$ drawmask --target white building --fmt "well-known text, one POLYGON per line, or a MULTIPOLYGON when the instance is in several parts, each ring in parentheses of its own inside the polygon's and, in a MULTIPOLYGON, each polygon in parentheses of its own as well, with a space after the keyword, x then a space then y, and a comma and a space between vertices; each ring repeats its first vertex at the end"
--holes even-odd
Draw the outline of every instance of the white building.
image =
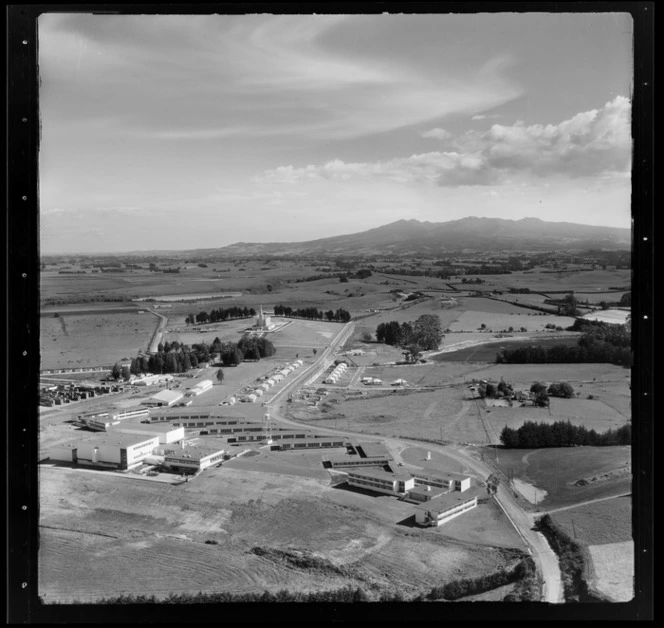
POLYGON ((407 474, 390 473, 380 468, 372 467, 374 468, 355 469, 347 472, 348 476, 347 481, 349 485, 391 495, 403 495, 409 490, 414 488, 415 484, 415 480, 407 474))
POLYGON ((197 396, 205 392, 213 387, 213 382, 210 380, 202 380, 186 392, 186 396, 197 396))
POLYGON ((180 441, 185 438, 185 431, 184 427, 175 427, 168 424, 144 424, 134 425, 120 424, 119 426, 111 428, 108 432, 113 433, 152 436, 157 436, 160 444, 168 444, 180 441))
POLYGON ((176 472, 190 474, 196 473, 222 461, 224 456, 225 450, 216 448, 193 446, 187 446, 180 449, 171 450, 164 453, 164 466, 176 472))
POLYGON ((172 381, 173 380, 173 376, 169 374, 160 374, 156 375, 145 375, 141 378, 136 379, 132 383, 137 386, 144 386, 155 385, 172 381))
POLYGON ((137 466, 159 446, 159 436, 153 436, 122 434, 108 434, 103 438, 85 442, 72 443, 55 447, 50 453, 50 458, 54 460, 64 460, 76 463, 109 468, 128 469, 137 466))
POLYGON ((472 490, 471 494, 457 491, 453 491, 435 498, 420 505, 416 506, 415 521, 419 524, 425 526, 439 526, 462 514, 469 511, 477 506, 477 492, 472 490))
POLYGON ((259 312, 256 319, 255 327, 265 330, 271 330, 276 326, 272 322, 270 316, 264 313, 261 304, 259 312))
POLYGON ((76 421, 82 425, 96 431, 106 431, 106 429, 123 421, 129 419, 142 419, 148 417, 149 411, 145 408, 137 408, 139 409, 121 410, 116 410, 101 412, 96 411, 84 413, 76 415, 76 421))
POLYGON ((172 406, 185 396, 179 392, 171 390, 163 390, 149 398, 144 404, 151 407, 172 406))

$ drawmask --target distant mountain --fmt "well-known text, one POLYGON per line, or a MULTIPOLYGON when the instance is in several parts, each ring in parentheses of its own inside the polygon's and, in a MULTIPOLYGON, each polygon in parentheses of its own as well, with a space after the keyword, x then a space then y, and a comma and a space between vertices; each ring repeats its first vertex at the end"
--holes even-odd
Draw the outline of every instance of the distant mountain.
POLYGON ((237 243, 216 250, 215 255, 232 257, 253 256, 328 255, 353 255, 358 256, 387 254, 396 256, 419 255, 440 255, 453 252, 468 251, 529 251, 603 249, 613 250, 631 248, 631 230, 569 223, 546 222, 536 218, 525 218, 520 220, 468 217, 459 220, 437 223, 414 220, 401 220, 363 232, 302 242, 280 243, 237 243))

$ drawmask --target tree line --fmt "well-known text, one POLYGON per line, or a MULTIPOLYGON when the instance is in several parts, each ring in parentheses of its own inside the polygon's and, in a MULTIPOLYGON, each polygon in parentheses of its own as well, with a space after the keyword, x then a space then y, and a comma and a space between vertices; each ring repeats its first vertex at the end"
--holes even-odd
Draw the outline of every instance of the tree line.
POLYGON ((274 306, 274 315, 277 316, 300 318, 315 320, 322 320, 326 319, 331 322, 333 321, 340 322, 347 322, 351 320, 351 316, 349 312, 341 308, 334 310, 329 310, 325 312, 314 307, 298 308, 297 309, 280 304, 274 306))
POLYGON ((111 376, 116 380, 120 378, 129 381, 131 374, 136 375, 148 373, 157 374, 163 374, 184 373, 193 368, 198 368, 200 363, 209 362, 216 358, 220 360, 224 366, 236 366, 245 361, 256 361, 276 354, 276 347, 266 338, 247 335, 240 339, 238 343, 230 342, 223 342, 216 338, 211 345, 204 343, 198 343, 191 346, 183 345, 177 341, 160 343, 157 348, 157 352, 149 355, 145 354, 133 358, 130 365, 122 368, 116 363, 111 371, 111 376))
POLYGON ((576 346, 556 345, 548 348, 538 345, 503 350, 496 355, 496 363, 503 364, 546 363, 610 363, 630 367, 633 359, 631 348, 631 334, 627 326, 577 319, 573 325, 567 329, 571 331, 582 331, 583 335, 579 339, 576 346))
POLYGON ((550 423, 527 421, 517 429, 510 428, 505 426, 500 435, 500 440, 504 447, 510 449, 528 449, 579 446, 606 446, 631 445, 631 426, 627 424, 615 430, 610 429, 600 434, 593 429, 588 430, 585 426, 572 425, 569 420, 550 423))
POLYGON ((195 315, 190 313, 185 319, 187 325, 198 323, 217 322, 231 319, 246 318, 256 315, 256 310, 253 308, 234 306, 234 307, 214 309, 209 312, 202 311, 195 315))

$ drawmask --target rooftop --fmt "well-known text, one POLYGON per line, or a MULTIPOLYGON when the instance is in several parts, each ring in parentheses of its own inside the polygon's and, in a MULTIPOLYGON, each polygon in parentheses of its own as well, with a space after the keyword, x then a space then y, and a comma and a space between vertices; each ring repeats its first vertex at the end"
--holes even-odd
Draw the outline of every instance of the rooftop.
POLYGON ((364 442, 355 444, 355 447, 361 457, 365 458, 380 457, 384 457, 389 454, 388 450, 383 443, 364 442))
POLYGON ((225 449, 199 446, 188 446, 183 449, 173 449, 165 452, 165 459, 172 458, 180 459, 185 458, 190 459, 193 461, 197 461, 215 454, 223 453, 225 449))
POLYGON ((411 479, 411 475, 403 472, 399 473, 394 473, 387 471, 382 468, 372 467, 362 467, 364 468, 353 470, 348 472, 348 475, 359 475, 363 476, 389 480, 406 480, 411 479))
POLYGON ((434 469, 423 469, 412 472, 414 477, 426 479, 426 478, 448 480, 464 480, 469 479, 469 476, 461 474, 450 472, 434 469))
POLYGON ((122 423, 110 430, 116 432, 127 432, 134 431, 162 433, 168 433, 177 430, 184 428, 174 427, 169 424, 148 424, 150 423, 144 424, 143 423, 137 424, 130 424, 122 423))
POLYGON ((179 392, 170 390, 163 390, 149 398, 152 400, 162 401, 169 402, 175 401, 183 397, 183 394, 179 392))
MULTIPOLYGON (((106 436, 101 438, 86 442, 85 444, 89 444, 93 446, 111 446, 128 447, 144 443, 156 438, 156 436, 138 435, 134 435, 117 432, 108 432, 106 436)), ((81 443, 82 446, 85 443, 81 443)))
POLYGON ((442 512, 457 505, 459 505, 483 494, 486 494, 484 488, 475 486, 464 492, 453 491, 448 493, 443 494, 425 503, 416 506, 416 508, 431 511, 442 512))

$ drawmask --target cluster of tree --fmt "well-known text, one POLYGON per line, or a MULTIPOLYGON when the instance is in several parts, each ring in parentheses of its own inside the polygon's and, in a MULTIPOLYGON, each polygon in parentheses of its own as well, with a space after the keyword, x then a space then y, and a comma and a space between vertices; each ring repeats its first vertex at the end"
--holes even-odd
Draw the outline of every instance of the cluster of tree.
POLYGON ((301 318, 316 320, 322 320, 326 319, 330 321, 346 322, 350 321, 351 317, 350 313, 340 307, 336 311, 330 310, 324 312, 314 307, 302 308, 295 309, 289 306, 280 305, 274 305, 274 312, 275 316, 279 316, 301 318))
POLYGON ((225 321, 231 319, 247 318, 256 315, 256 310, 253 308, 234 306, 234 307, 214 309, 209 312, 202 311, 195 315, 190 313, 185 319, 186 325, 190 324, 225 321))
POLYGON ((485 281, 478 277, 479 278, 473 279, 464 277, 462 280, 463 285, 464 284, 481 284, 485 283, 485 281))
POLYGON ((630 346, 618 345, 608 340, 585 334, 579 340, 576 346, 557 345, 547 348, 537 345, 516 348, 511 350, 505 349, 497 354, 496 363, 503 364, 558 363, 608 363, 631 367, 633 358, 630 346))
POLYGON ((425 297, 425 295, 421 292, 419 290, 408 295, 403 301, 408 302, 420 299, 425 297))
POLYGON ((498 588, 533 576, 536 567, 532 557, 528 556, 509 569, 501 568, 491 573, 476 577, 456 580, 439 587, 433 587, 425 598, 429 600, 445 600, 452 601, 498 588))
POLYGON ((58 274, 88 274, 88 271, 84 270, 60 270, 59 269, 58 274))
POLYGON ((497 398, 510 397, 514 394, 513 385, 508 383, 501 379, 499 383, 495 384, 491 382, 482 382, 478 387, 478 393, 481 398, 497 398))
POLYGON ((320 274, 318 275, 314 275, 298 278, 291 281, 294 283, 299 283, 316 281, 330 278, 336 276, 332 274, 320 274))
MULTIPOLYGON (((265 337, 257 337, 253 335, 244 335, 237 344, 236 350, 243 354, 244 360, 258 360, 262 358, 269 357, 275 354, 276 350, 272 342, 265 337)), ((223 349, 220 351, 222 362, 224 361, 224 353, 223 349)))
POLYGON ((531 290, 528 288, 510 288, 509 291, 510 294, 531 294, 531 290))
POLYGON ((395 346, 406 347, 413 346, 421 350, 436 350, 444 337, 438 315, 424 314, 417 319, 414 323, 410 322, 401 323, 394 321, 379 324, 376 329, 376 341, 395 346))
POLYGON ((527 421, 517 429, 506 427, 501 431, 500 438, 501 442, 505 448, 526 449, 579 446, 604 446, 631 445, 631 426, 627 424, 615 430, 610 429, 600 434, 593 429, 588 430, 585 426, 574 426, 569 420, 550 423, 527 421))
POLYGON ((543 534, 559 559, 565 602, 605 602, 610 601, 599 596, 589 587, 585 574, 589 573, 587 562, 587 551, 547 514, 536 521, 535 529, 543 534))
POLYGON ((455 273, 454 269, 451 267, 441 270, 427 269, 422 270, 400 267, 374 267, 374 271, 382 274, 404 276, 421 276, 438 278, 443 279, 450 279, 455 273))

